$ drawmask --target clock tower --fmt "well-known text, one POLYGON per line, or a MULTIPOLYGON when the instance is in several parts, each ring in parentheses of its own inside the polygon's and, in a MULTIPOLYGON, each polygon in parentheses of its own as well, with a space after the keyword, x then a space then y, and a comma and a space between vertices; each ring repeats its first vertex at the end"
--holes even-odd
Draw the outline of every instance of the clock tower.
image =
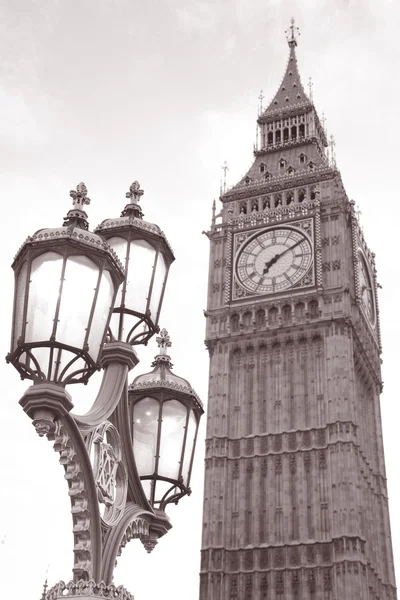
POLYGON ((209 233, 210 255, 206 342, 210 355, 210 368, 200 589, 200 600, 395 600, 396 593, 387 496, 379 398, 381 390, 379 317, 375 263, 358 223, 354 202, 348 199, 332 151, 328 159, 326 135, 311 98, 305 93, 297 67, 295 29, 292 21, 289 37, 289 59, 283 79, 271 103, 258 117, 258 143, 251 168, 242 180, 221 195, 222 211, 214 215, 209 233))

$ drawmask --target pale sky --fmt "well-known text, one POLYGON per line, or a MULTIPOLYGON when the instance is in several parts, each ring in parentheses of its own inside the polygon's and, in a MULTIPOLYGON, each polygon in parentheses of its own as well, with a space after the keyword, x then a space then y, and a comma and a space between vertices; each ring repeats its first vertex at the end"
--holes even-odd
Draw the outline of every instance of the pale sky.
MULTIPOLYGON (((383 380, 382 410, 395 563, 400 574, 400 515, 395 510, 400 503, 397 445, 399 413, 398 402, 400 265, 397 252, 398 150, 400 135, 397 113, 400 93, 398 24, 400 13, 398 0, 213 0, 80 0, 0 0, 0 185, 3 209, 3 249, 0 258, 3 318, 0 331, 1 353, 4 357, 9 349, 13 277, 10 264, 23 239, 40 228, 59 226, 72 203, 68 192, 83 180, 92 201, 87 211, 92 229, 105 218, 119 216, 130 184, 137 178, 145 192, 142 201, 145 219, 157 223, 165 232, 176 254, 167 288, 161 324, 169 330, 173 343, 171 354, 175 372, 189 380, 205 403, 207 398, 208 358, 204 345, 208 242, 201 232, 210 226, 212 200, 218 197, 223 161, 229 161, 228 184, 236 183, 251 164, 259 93, 262 88, 266 104, 276 92, 284 72, 289 52, 284 33, 293 14, 301 31, 297 55, 304 88, 312 76, 314 101, 320 117, 325 114, 328 133, 335 136, 337 162, 349 197, 359 205, 365 237, 376 258, 381 289, 379 298, 383 341, 383 380)), ((18 373, 4 362, 1 367, 0 442, 2 473, 0 527, 3 598, 14 595, 16 586, 26 598, 38 599, 48 564, 50 584, 72 578, 72 523, 66 482, 51 443, 38 437, 18 402, 30 382, 19 380, 18 373)), ((203 416, 192 486, 194 493, 168 512, 174 527, 148 556, 139 541, 130 541, 119 560, 114 579, 135 594, 136 600, 183 600, 198 598, 198 586, 205 424, 203 416)), ((78 412, 89 406, 99 384, 99 377, 88 387, 69 386, 78 412)), ((148 370, 157 345, 153 342, 139 352, 141 361, 129 378, 148 370)))

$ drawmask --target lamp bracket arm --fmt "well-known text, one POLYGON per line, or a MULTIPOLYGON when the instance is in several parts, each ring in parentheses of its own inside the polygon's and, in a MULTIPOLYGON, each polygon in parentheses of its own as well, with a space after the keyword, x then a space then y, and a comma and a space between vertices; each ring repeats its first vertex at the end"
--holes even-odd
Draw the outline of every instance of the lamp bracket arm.
POLYGON ((131 539, 144 537, 149 535, 149 528, 150 520, 153 515, 137 504, 130 502, 125 507, 124 513, 117 525, 109 529, 104 539, 102 569, 101 578, 108 584, 112 582, 113 578, 113 573, 117 557, 121 554, 124 547, 131 539))
POLYGON ((55 420, 55 429, 51 436, 54 441, 54 450, 60 454, 60 462, 65 470, 65 478, 68 483, 73 523, 74 547, 74 581, 94 579, 99 582, 101 569, 102 551, 101 524, 96 485, 89 456, 86 447, 85 442, 73 417, 68 413, 55 420))
POLYGON ((97 396, 90 410, 85 415, 73 415, 83 435, 85 435, 106 421, 115 410, 123 392, 124 387, 127 380, 128 371, 134 367, 139 361, 136 352, 130 345, 123 342, 114 341, 106 344, 103 349, 101 360, 104 370, 102 382, 97 396))

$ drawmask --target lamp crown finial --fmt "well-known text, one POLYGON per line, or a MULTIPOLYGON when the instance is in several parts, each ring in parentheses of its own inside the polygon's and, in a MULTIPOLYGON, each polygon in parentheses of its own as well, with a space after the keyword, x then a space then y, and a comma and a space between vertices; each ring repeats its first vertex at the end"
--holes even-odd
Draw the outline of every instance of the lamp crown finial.
POLYGON ((74 207, 78 208, 90 204, 90 198, 87 197, 87 189, 86 185, 82 182, 81 182, 76 186, 76 190, 71 190, 70 195, 72 198, 74 207))
POLYGON ((160 354, 166 354, 167 348, 171 347, 172 345, 168 331, 164 328, 163 328, 160 333, 160 334, 156 339, 157 344, 160 349, 160 354))
POLYGON ((140 199, 144 192, 144 190, 140 189, 140 185, 138 181, 135 181, 130 185, 129 190, 126 194, 126 198, 130 198, 132 203, 137 203, 140 199))

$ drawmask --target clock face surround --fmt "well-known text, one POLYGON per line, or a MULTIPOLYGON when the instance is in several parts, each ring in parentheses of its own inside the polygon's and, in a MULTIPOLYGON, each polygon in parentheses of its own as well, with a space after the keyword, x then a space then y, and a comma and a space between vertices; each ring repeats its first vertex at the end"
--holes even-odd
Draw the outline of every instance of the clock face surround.
POLYGON ((359 249, 358 256, 358 268, 360 291, 360 295, 361 305, 365 313, 372 325, 375 325, 375 308, 374 295, 371 276, 365 259, 363 253, 359 249))
POLYGON ((312 268, 313 264, 313 249, 311 240, 304 230, 290 226, 274 226, 256 234, 243 244, 238 253, 235 265, 235 271, 236 277, 242 287, 248 292, 255 294, 263 294, 283 292, 299 284, 312 268))

